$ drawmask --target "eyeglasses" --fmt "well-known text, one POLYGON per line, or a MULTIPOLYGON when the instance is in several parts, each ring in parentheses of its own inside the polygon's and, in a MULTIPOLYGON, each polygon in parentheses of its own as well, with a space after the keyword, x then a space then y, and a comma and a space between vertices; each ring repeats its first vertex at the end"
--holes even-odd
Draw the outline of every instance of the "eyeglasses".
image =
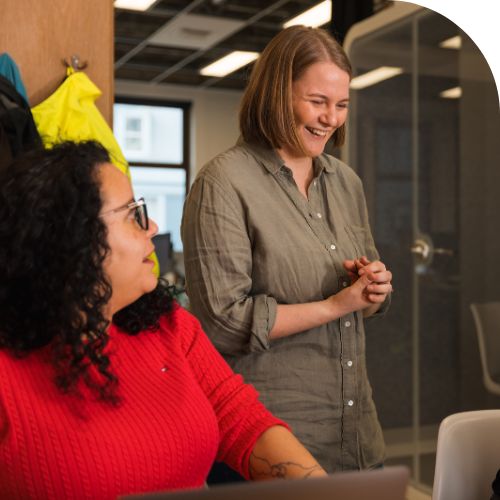
POLYGON ((129 203, 123 206, 100 214, 101 217, 118 212, 127 210, 134 211, 134 217, 140 228, 146 231, 149 229, 149 220, 148 216, 146 203, 143 197, 137 200, 129 203))

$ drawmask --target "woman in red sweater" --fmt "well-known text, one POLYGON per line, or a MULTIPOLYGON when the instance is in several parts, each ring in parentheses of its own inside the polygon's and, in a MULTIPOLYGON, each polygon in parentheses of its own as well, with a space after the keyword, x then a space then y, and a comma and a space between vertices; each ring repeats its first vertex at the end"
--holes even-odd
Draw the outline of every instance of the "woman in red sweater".
POLYGON ((76 144, 67 142, 48 151, 31 152, 0 173, 0 498, 84 498, 111 499, 123 494, 202 486, 214 460, 223 461, 247 478, 323 476, 324 471, 282 423, 262 406, 255 390, 232 372, 207 339, 196 319, 173 302, 166 284, 156 279, 149 256, 154 249, 151 239, 158 227, 148 218, 144 199, 135 200, 128 178, 112 165, 106 151, 94 142, 76 144))

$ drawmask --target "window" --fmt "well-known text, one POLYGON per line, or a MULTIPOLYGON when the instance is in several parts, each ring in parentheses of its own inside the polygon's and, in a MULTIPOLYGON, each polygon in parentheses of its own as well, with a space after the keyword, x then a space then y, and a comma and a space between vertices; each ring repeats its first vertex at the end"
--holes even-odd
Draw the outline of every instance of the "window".
POLYGON ((129 163, 135 196, 146 198, 150 217, 155 220, 159 227, 159 234, 169 233, 174 252, 182 252, 182 245, 180 234, 180 228, 183 205, 189 183, 189 103, 176 103, 124 98, 117 98, 114 107, 114 133, 126 159, 129 163))

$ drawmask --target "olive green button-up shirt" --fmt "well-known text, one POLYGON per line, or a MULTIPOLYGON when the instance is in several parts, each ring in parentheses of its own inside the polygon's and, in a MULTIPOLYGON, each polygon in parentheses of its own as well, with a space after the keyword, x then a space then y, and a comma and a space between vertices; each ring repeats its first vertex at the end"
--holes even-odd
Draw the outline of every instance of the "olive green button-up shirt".
POLYGON ((328 472, 369 467, 384 461, 384 444, 367 376, 365 358, 365 334, 362 313, 356 312, 321 326, 284 338, 269 340, 269 333, 275 321, 277 304, 294 304, 322 300, 350 285, 350 281, 342 265, 343 260, 367 255, 369 259, 379 259, 370 231, 361 181, 351 168, 325 153, 314 160, 314 178, 309 187, 307 199, 300 194, 291 172, 274 150, 240 142, 233 148, 218 156, 202 168, 191 189, 184 208, 182 231, 188 296, 192 309, 210 338, 232 367, 257 388, 265 405, 275 414, 289 423, 294 433, 328 472))

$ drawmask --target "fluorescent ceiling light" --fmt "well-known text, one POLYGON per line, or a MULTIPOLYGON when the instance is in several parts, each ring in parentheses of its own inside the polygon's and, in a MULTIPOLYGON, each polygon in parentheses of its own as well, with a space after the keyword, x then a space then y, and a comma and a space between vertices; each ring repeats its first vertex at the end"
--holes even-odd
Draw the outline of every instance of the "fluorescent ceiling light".
POLYGON ((452 49, 456 49, 456 50, 460 49, 462 45, 462 41, 461 37, 458 35, 453 37, 452 37, 445 40, 439 43, 439 47, 443 48, 452 49))
POLYGON ((332 4, 331 0, 326 0, 284 23, 282 27, 287 28, 294 25, 301 25, 313 27, 317 27, 327 23, 331 20, 332 10, 332 4))
POLYGON ((443 98, 453 99, 457 99, 461 97, 462 93, 462 91, 461 87, 454 87, 440 92, 439 96, 443 98))
POLYGON ((403 73, 403 69, 399 67, 393 67, 383 66, 356 77, 352 79, 350 84, 350 88, 355 89, 362 89, 376 84, 382 81, 396 76, 403 73))
POLYGON ((255 60, 259 56, 259 52, 239 51, 234 51, 205 67, 200 70, 200 73, 205 76, 223 77, 230 73, 231 73, 255 60))
POLYGON ((156 0, 115 0, 114 5, 115 8, 120 8, 132 10, 144 11, 148 9, 156 0))

